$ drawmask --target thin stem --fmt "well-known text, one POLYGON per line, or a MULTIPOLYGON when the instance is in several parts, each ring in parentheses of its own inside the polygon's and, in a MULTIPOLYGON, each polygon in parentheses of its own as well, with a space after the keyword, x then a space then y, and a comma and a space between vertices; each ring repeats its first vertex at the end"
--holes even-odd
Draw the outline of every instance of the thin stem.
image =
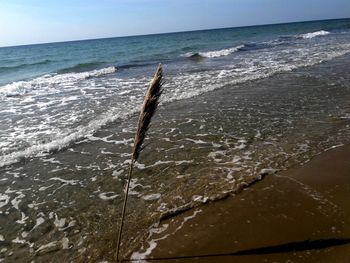
POLYGON ((117 262, 119 262, 119 252, 121 240, 122 234, 122 229, 123 227, 125 214, 127 201, 128 197, 130 183, 133 169, 134 161, 132 158, 129 169, 129 173, 127 182, 125 195, 123 207, 121 219, 119 233, 117 247, 117 262))

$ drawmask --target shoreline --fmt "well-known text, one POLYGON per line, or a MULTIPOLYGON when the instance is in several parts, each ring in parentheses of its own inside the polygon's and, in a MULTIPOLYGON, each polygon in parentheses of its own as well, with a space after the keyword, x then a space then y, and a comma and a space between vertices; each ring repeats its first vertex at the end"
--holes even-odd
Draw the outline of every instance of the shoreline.
POLYGON ((2 104, 0 108, 2 124, 2 161, 0 187, 0 260, 12 262, 42 261, 115 262, 115 253, 131 151, 139 110, 144 98, 144 91, 154 71, 155 61, 163 60, 166 77, 166 91, 146 140, 147 145, 134 171, 128 201, 120 254, 126 257, 138 249, 151 231, 155 232, 150 239, 152 243, 147 256, 164 248, 166 253, 157 253, 162 256, 167 256, 169 248, 185 256, 206 253, 233 253, 268 247, 278 251, 305 245, 314 247, 343 243, 344 217, 335 211, 330 197, 333 193, 306 188, 295 181, 275 175, 276 169, 284 170, 309 160, 329 147, 350 142, 350 71, 350 30, 346 26, 346 22, 324 22, 291 26, 274 26, 268 30, 257 28, 240 31, 238 37, 231 37, 238 32, 230 30, 173 35, 167 37, 139 38, 136 44, 132 39, 99 41, 28 50, 26 54, 15 48, 12 55, 14 67, 5 70, 6 79, 21 77, 27 81, 12 83, 1 92, 2 104), (291 213, 296 215, 300 207, 318 216, 311 217, 308 213, 305 221, 315 221, 320 225, 303 227, 312 234, 306 236, 284 233, 285 226, 275 230, 285 236, 273 236, 268 229, 278 224, 281 216, 288 224, 299 226, 292 217, 284 219, 291 213), (153 240, 175 232, 181 236, 172 239, 174 244, 153 240), (58 72, 41 78, 29 76, 47 70, 58 72), (204 58, 198 62, 186 56, 196 52, 204 58), (106 59, 116 60, 118 70, 103 67, 112 65, 106 59), (325 225, 332 236, 316 232, 325 225), (24 64, 19 62, 29 55, 35 59, 24 64), (90 58, 82 55, 94 49, 94 57, 90 58), (226 242, 230 244, 200 244, 208 240, 215 243, 226 242), (150 48, 155 40, 159 53, 150 48), (322 242, 309 244, 306 238, 322 242), (186 234, 191 239, 178 242, 186 234), (291 200, 298 204, 284 205, 291 200), (223 41, 216 41, 218 33, 223 41), (318 223, 325 213, 327 218, 318 223), (235 47, 246 43, 240 50, 235 47), (258 180, 267 175, 263 182, 258 180))
MULTIPOLYGON (((133 259, 142 258, 157 258, 172 259, 176 256, 184 258, 173 260, 177 262, 241 262, 347 262, 350 258, 350 208, 347 203, 350 198, 350 162, 347 158, 350 153, 350 144, 323 152, 307 163, 266 177, 261 181, 245 189, 241 193, 223 200, 203 205, 161 222, 159 228, 155 229, 148 241, 150 246, 147 251, 143 251, 133 254, 133 259)), ((155 262, 164 262, 167 260, 158 260, 155 262)))

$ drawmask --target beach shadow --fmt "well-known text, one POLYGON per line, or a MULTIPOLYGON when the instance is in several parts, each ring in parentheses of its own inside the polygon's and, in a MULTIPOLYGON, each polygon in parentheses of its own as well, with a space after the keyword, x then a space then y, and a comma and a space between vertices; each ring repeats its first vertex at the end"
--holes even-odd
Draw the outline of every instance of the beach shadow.
MULTIPOLYGON (((283 253, 303 251, 318 250, 322 249, 350 244, 350 238, 330 238, 332 239, 309 240, 300 241, 287 243, 273 246, 270 246, 238 251, 230 253, 212 254, 198 255, 188 256, 168 257, 150 258, 146 258, 142 260, 149 261, 168 260, 172 260, 198 258, 220 257, 227 256, 245 256, 274 254, 283 253)), ((140 261, 141 259, 133 260, 121 260, 124 262, 140 261)))

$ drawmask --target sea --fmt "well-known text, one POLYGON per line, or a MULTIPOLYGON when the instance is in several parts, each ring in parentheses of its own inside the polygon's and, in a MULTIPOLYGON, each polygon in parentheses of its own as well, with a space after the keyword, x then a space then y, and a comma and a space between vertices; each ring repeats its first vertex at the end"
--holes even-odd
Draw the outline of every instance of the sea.
MULTIPOLYGON (((152 121, 145 144, 133 174, 122 239, 121 254, 128 258, 140 247, 143 241, 162 219, 225 197, 236 194, 252 183, 294 166, 303 164, 323 152, 350 142, 350 19, 317 21, 208 30, 8 47, 0 47, 0 262, 112 262, 114 258, 125 186, 138 115, 145 92, 159 63, 164 67, 164 90, 158 110, 152 121)), ((147 251, 156 246, 154 241, 147 251)))

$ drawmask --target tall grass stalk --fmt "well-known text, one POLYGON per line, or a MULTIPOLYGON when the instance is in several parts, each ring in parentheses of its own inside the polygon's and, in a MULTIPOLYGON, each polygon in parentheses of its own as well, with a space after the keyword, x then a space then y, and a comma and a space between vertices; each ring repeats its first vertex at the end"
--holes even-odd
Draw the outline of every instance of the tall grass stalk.
POLYGON ((153 116, 155 113, 159 103, 159 99, 162 93, 163 89, 162 90, 163 80, 162 82, 163 73, 161 64, 159 64, 154 76, 146 93, 144 99, 138 121, 137 130, 135 136, 134 143, 131 160, 129 168, 129 172, 126 186, 125 195, 122 212, 119 233, 117 247, 117 261, 119 261, 119 253, 122 236, 122 233, 127 202, 129 190, 130 182, 132 177, 132 173, 134 164, 138 159, 140 154, 143 149, 143 144, 153 116))

